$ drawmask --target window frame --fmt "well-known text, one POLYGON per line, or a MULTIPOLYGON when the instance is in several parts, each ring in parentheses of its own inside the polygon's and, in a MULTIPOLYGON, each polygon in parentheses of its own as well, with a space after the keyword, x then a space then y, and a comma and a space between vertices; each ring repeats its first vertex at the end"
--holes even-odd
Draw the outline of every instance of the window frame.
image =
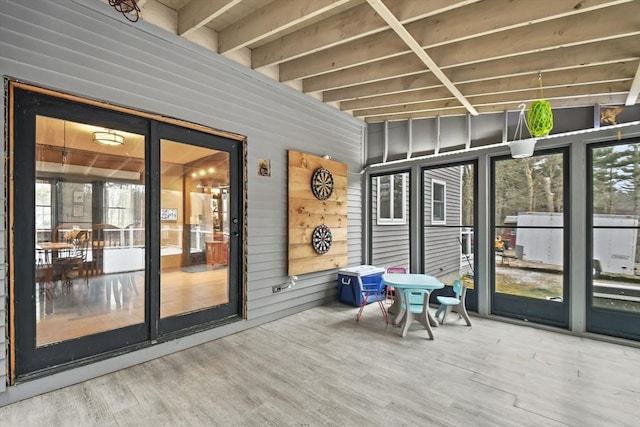
POLYGON ((431 225, 446 225, 446 213, 447 211, 446 206, 447 202, 446 181, 435 178, 431 178, 431 225), (443 199, 441 202, 434 199, 434 195, 435 193, 434 189, 435 185, 441 185, 443 188, 443 199), (441 203, 443 207, 442 212, 443 214, 442 219, 435 219, 435 209, 434 207, 436 202, 441 203))
POLYGON ((406 195, 407 187, 407 175, 406 171, 401 173, 397 173, 385 175, 377 176, 377 196, 376 205, 377 209, 376 213, 377 221, 377 225, 406 225, 407 221, 407 193, 406 195), (380 191, 381 187, 379 179, 387 177, 391 180, 389 200, 389 210, 390 216, 386 218, 381 217, 381 202, 380 191), (401 189, 402 193, 402 214, 400 218, 395 218, 395 199, 396 193, 394 184, 395 184, 395 176, 401 177, 402 181, 401 189))

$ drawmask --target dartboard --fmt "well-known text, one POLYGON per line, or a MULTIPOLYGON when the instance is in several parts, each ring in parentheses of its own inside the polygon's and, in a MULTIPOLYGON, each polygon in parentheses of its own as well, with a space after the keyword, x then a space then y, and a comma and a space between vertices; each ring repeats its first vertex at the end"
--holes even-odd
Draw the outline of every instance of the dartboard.
POLYGON ((329 170, 322 167, 319 167, 313 174, 311 184, 313 195, 319 200, 325 200, 329 198, 333 192, 334 184, 333 176, 329 170))
POLYGON ((325 254, 330 250, 332 242, 332 234, 330 228, 323 224, 316 227, 313 232, 312 237, 312 244, 315 251, 319 254, 325 254))

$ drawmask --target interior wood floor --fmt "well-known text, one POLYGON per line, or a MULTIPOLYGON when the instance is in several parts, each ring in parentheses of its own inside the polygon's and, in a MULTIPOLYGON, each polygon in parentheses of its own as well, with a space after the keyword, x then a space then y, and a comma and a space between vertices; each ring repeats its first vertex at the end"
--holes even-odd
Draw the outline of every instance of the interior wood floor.
POLYGON ((360 322, 356 323, 357 308, 334 302, 158 359, 53 392, 0 408, 2 425, 55 426, 395 426, 637 426, 640 419, 640 349, 474 317, 470 328, 452 315, 447 324, 434 329, 435 341, 427 340, 424 328, 415 322, 404 339, 399 336, 400 328, 385 324, 375 303, 367 306, 360 322))
MULTIPOLYGON (((132 325, 144 322, 144 310, 145 296, 144 272, 131 275, 136 284, 129 282, 129 275, 107 275, 99 277, 92 277, 88 285, 81 279, 74 279, 70 287, 58 282, 52 298, 47 300, 44 292, 40 292, 36 304, 36 321, 37 345, 40 346, 132 325), (47 310, 47 304, 51 304, 51 311, 47 310)), ((214 269, 205 265, 192 267, 164 269, 161 274, 161 317, 168 317, 216 306, 229 302, 227 267, 219 267, 214 269)))

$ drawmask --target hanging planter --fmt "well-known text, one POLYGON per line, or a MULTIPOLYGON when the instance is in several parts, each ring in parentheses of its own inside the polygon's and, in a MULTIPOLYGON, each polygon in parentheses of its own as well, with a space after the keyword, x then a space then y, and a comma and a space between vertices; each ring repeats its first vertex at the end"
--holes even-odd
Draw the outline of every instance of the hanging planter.
MULTIPOLYGON (((553 115, 550 103, 547 100, 541 99, 532 103, 527 115, 527 125, 532 136, 538 137, 547 136, 553 127, 553 115)), ((541 98, 544 98, 543 93, 543 89, 541 73, 538 73, 540 92, 541 98)))
POLYGON ((512 158, 522 158, 531 157, 533 154, 537 140, 538 139, 532 138, 528 138, 530 139, 518 140, 510 142, 509 146, 511 153, 512 158))
POLYGON ((532 157, 537 139, 533 138, 522 139, 522 130, 525 125, 528 129, 530 134, 532 134, 531 130, 528 125, 524 114, 526 106, 525 104, 519 104, 520 111, 518 121, 514 135, 514 140, 508 144, 509 146, 512 158, 521 158, 532 157))

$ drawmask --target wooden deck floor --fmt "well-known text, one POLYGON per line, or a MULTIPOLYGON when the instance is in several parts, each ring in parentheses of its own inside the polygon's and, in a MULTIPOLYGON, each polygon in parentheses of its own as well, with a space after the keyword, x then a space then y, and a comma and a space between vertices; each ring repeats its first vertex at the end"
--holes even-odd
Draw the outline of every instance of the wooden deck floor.
POLYGON ((471 329, 460 320, 434 329, 435 341, 426 340, 426 333, 417 322, 404 339, 399 337, 399 328, 385 325, 375 304, 367 307, 359 324, 355 320, 357 309, 336 303, 316 308, 246 331, 70 387, 0 408, 2 425, 54 426, 266 426, 402 426, 639 426, 640 417, 640 349, 474 317, 471 329))

